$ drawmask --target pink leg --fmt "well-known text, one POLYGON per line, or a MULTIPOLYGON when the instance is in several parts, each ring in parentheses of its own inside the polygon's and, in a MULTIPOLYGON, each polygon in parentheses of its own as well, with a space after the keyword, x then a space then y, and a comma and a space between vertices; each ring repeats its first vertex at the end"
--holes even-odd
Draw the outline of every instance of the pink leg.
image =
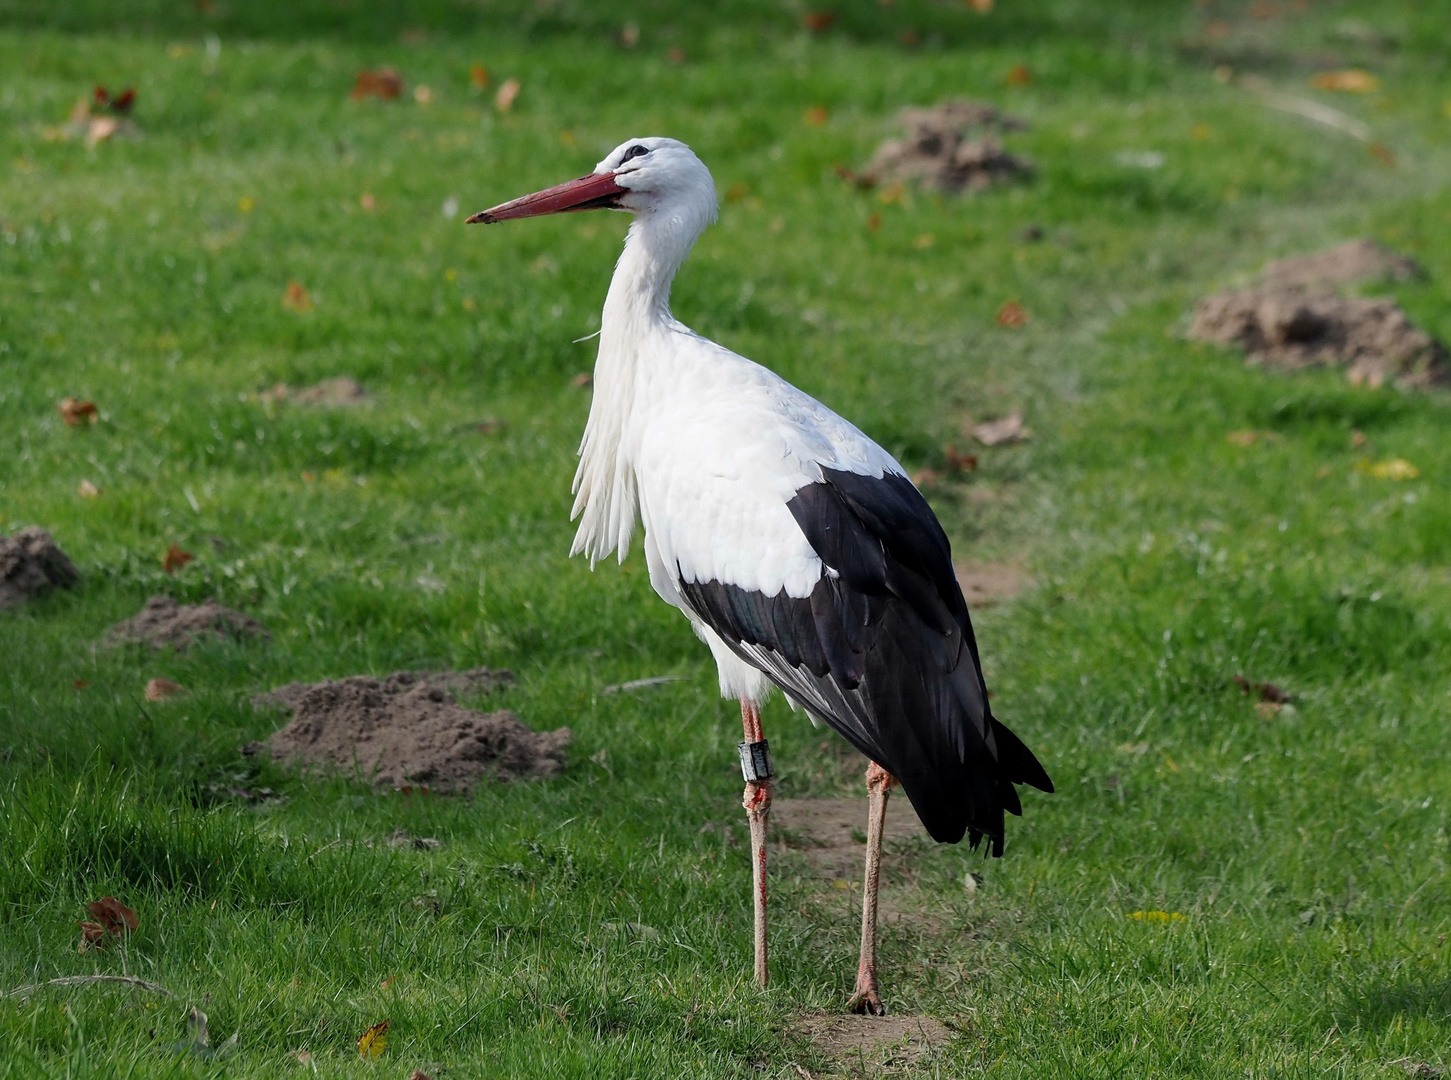
POLYGON ((895 778, 873 761, 867 769, 866 777, 869 799, 869 812, 863 900, 861 948, 855 994, 848 1005, 853 1013, 881 1016, 886 1014, 878 993, 876 971, 877 901, 884 822, 890 789, 896 782, 895 778))
POLYGON ((769 762, 766 756, 759 707, 754 701, 741 700, 744 738, 742 753, 743 770, 747 775, 761 778, 746 780, 743 801, 750 829, 753 871, 754 923, 754 972, 759 986, 764 989, 768 984, 767 937, 767 866, 766 837, 772 791, 769 762), (757 767, 750 767, 750 748, 758 746, 757 767))

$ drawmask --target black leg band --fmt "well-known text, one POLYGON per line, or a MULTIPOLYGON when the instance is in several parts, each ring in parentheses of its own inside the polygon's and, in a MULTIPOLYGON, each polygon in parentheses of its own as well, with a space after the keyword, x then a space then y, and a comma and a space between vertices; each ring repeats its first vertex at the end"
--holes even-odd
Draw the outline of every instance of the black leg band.
POLYGON ((757 742, 747 743, 743 742, 738 744, 743 779, 747 782, 756 782, 771 779, 773 775, 767 741, 763 739, 757 742))

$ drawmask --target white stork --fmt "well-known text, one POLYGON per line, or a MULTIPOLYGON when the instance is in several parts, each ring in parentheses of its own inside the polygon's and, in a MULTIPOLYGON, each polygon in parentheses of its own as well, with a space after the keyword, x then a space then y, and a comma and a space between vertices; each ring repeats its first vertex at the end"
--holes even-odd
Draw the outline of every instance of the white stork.
POLYGON ((993 855, 1001 855, 1005 812, 1021 813, 1016 782, 1052 791, 1048 776, 1028 748, 991 713, 967 608, 954 573, 949 543, 931 509, 894 459, 857 428, 762 366, 700 336, 672 317, 668 301, 673 277, 717 211, 716 189, 708 169, 685 144, 652 136, 622 143, 587 176, 493 207, 467 220, 486 223, 585 209, 619 209, 634 215, 603 309, 592 404, 580 449, 573 515, 582 519, 570 554, 625 558, 639 514, 652 587, 685 615, 717 661, 721 694, 740 701, 744 732, 740 750, 753 852, 755 975, 766 986, 766 831, 773 781, 759 710, 773 686, 868 756, 869 813, 860 961, 852 1010, 881 1015, 876 972, 876 902, 883 824, 890 787, 899 782, 929 833, 941 843, 990 838, 993 855))

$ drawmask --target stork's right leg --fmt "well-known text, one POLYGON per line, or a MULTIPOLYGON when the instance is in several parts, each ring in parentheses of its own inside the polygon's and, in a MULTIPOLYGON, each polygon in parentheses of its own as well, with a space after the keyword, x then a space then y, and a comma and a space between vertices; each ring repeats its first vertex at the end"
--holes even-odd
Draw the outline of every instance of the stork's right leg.
POLYGON ((886 1014, 878 993, 876 973, 877 898, 880 873, 881 854, 886 808, 891 786, 896 782, 895 777, 873 761, 868 767, 866 777, 869 799, 869 812, 866 859, 863 886, 862 930, 860 960, 855 993, 849 1004, 851 1012, 880 1016, 886 1014))
POLYGON ((739 746, 743 775, 746 781, 743 801, 750 829, 753 873, 754 940, 754 973, 759 986, 764 989, 768 984, 767 931, 766 834, 772 795, 772 771, 766 742, 763 735, 759 707, 755 702, 741 699, 744 740, 739 746))

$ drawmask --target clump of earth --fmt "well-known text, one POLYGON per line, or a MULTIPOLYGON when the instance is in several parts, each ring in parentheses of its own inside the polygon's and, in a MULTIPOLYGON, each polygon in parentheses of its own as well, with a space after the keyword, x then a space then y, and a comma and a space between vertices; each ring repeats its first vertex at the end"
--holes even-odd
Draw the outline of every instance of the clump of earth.
POLYGON ((985 104, 968 100, 947 101, 929 108, 908 108, 898 116, 907 136, 883 142, 859 179, 868 185, 894 181, 919 183, 924 188, 952 192, 981 190, 1031 174, 1032 164, 1005 151, 998 137, 1003 132, 1025 130, 1026 124, 985 104))
POLYGON ((266 638, 270 636, 264 627, 255 619, 227 608, 210 598, 198 604, 184 606, 171 596, 157 595, 149 598, 138 614, 115 625, 107 632, 106 644, 111 647, 132 643, 143 644, 159 649, 169 647, 181 652, 202 641, 242 640, 255 637, 266 638))
POLYGON ((1393 298, 1344 295, 1335 288, 1371 280, 1405 280, 1421 274, 1418 265, 1365 239, 1343 244, 1320 253, 1271 263, 1257 285, 1207 296, 1197 305, 1189 337, 1242 348, 1250 364, 1285 370, 1324 367, 1342 367, 1352 383, 1376 387, 1390 383, 1406 388, 1426 388, 1451 382, 1446 347, 1414 324, 1393 298))
POLYGON ((30 526, 0 539, 0 609, 17 605, 27 600, 41 597, 58 588, 71 588, 79 581, 79 574, 72 562, 56 544, 46 529, 30 526))
POLYGON ((565 726, 549 733, 530 730, 510 711, 481 712, 458 703, 458 695, 481 696, 513 681, 512 673, 481 668, 460 672, 399 671, 384 678, 357 676, 308 684, 292 683, 252 699, 257 708, 280 707, 293 711, 292 721, 272 735, 266 744, 275 761, 359 775, 377 784, 397 788, 421 786, 440 793, 465 792, 481 780, 552 777, 563 768, 571 731, 565 726))

